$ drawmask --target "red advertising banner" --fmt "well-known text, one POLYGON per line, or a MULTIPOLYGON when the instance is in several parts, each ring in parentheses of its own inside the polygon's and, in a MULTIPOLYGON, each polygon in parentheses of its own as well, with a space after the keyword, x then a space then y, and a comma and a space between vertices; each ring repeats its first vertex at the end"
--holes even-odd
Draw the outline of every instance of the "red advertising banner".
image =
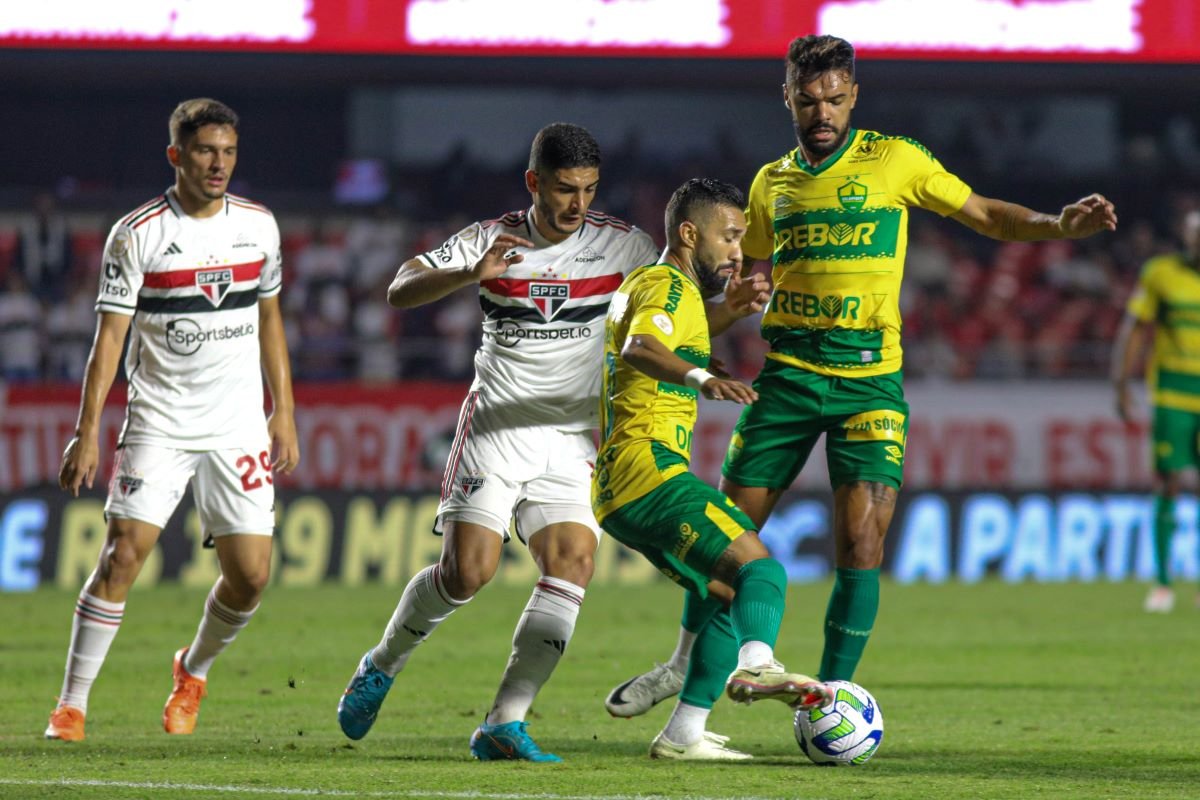
MULTIPOLYGON (((1150 454, 1146 420, 1128 425, 1115 418, 1110 385, 1099 382, 1067 382, 936 384, 912 382, 905 389, 911 408, 905 463, 905 489, 1076 490, 1142 490, 1150 485, 1150 454)), ((437 492, 466 386, 428 383, 405 383, 380 386, 349 384, 298 385, 295 389, 302 464, 295 474, 279 481, 282 488, 437 492)), ((0 392, 0 493, 56 482, 62 449, 74 430, 78 408, 77 386, 30 387, 13 385, 0 392)), ((732 403, 703 402, 693 439, 693 471, 715 484, 739 408, 732 403)), ((112 455, 123 421, 124 388, 117 386, 110 395, 103 417, 102 446, 106 460, 112 455)), ((829 490, 823 452, 819 445, 795 486, 802 489, 829 490)), ((107 483, 109 460, 98 479, 107 483)))
POLYGON ((829 32, 854 42, 863 58, 1048 61, 1200 63, 1200 11, 1193 0, 708 0, 524 0, 501 3, 490 0, 232 0, 93 3, 84 0, 49 0, 12 6, 0 18, 0 47, 51 48, 213 50, 504 56, 519 55, 781 58, 794 35, 829 32))

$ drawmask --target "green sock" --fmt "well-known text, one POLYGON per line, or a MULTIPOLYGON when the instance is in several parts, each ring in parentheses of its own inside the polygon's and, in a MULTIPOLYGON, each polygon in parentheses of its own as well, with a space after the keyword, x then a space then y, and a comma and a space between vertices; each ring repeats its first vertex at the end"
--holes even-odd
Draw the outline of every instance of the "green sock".
POLYGON ((787 579, 785 570, 777 560, 767 557, 748 562, 742 566, 735 577, 734 586, 735 593, 730 612, 739 647, 750 641, 761 641, 773 648, 776 643, 785 605, 787 579))
POLYGON ((1154 503, 1154 511, 1153 530, 1156 576, 1158 584, 1162 586, 1170 586, 1169 568, 1170 558, 1170 547, 1175 525, 1175 507, 1173 497, 1155 496, 1154 503))
POLYGON ((685 602, 681 619, 681 627, 690 633, 697 634, 701 632, 709 621, 723 608, 722 602, 711 595, 702 598, 697 592, 687 591, 685 595, 685 602))
POLYGON ((879 569, 862 570, 845 568, 838 568, 825 619, 825 644, 818 678, 823 681, 838 680, 851 680, 865 648, 879 607, 879 569))
POLYGON ((722 608, 710 618, 698 636, 694 645, 680 696, 681 701, 697 707, 711 709, 724 690, 726 681, 737 666, 738 656, 738 644, 735 637, 729 611, 722 608))

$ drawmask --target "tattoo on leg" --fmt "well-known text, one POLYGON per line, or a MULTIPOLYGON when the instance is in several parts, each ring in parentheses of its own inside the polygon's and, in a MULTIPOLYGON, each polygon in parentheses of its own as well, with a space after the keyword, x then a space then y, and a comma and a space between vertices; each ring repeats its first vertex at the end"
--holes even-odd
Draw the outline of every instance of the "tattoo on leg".
POLYGON ((867 482, 866 486, 873 502, 877 504, 894 505, 897 497, 897 493, 895 489, 889 485, 877 482, 867 482))

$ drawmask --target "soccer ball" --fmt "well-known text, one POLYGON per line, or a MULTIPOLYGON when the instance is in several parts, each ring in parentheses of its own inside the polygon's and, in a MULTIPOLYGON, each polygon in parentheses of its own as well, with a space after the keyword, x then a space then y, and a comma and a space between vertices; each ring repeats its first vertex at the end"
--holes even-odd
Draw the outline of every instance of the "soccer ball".
POLYGON ((795 735, 802 751, 816 764, 828 766, 858 766, 864 764, 875 754, 882 740, 884 726, 881 712, 873 696, 861 686, 849 681, 832 681, 827 684, 836 693, 833 702, 825 707, 797 711, 794 720, 795 735))

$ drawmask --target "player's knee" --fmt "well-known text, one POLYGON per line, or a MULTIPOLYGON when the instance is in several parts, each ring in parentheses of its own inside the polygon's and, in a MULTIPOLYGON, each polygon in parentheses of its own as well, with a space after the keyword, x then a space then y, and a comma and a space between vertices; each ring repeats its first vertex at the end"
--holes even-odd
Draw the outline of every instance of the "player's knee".
POLYGON ((496 565, 473 560, 459 559, 444 559, 441 563, 441 577, 445 590, 456 600, 466 600, 471 598, 493 578, 496 571, 496 565))
POLYGON ((838 566, 856 569, 873 569, 879 567, 882 562, 884 536, 874 531, 869 531, 847 537, 839 553, 838 566))
POLYGON ((100 554, 99 573, 107 583, 128 585, 135 579, 140 569, 145 557, 130 539, 123 537, 107 540, 100 554))
POLYGON ((581 549, 576 551, 560 552, 540 565, 544 575, 567 581, 581 587, 586 587, 592 578, 594 571, 594 562, 593 551, 581 549))
POLYGON ((270 575, 270 565, 268 563, 257 566, 248 572, 244 577, 244 587, 246 592, 257 596, 262 594, 269 583, 270 575))

